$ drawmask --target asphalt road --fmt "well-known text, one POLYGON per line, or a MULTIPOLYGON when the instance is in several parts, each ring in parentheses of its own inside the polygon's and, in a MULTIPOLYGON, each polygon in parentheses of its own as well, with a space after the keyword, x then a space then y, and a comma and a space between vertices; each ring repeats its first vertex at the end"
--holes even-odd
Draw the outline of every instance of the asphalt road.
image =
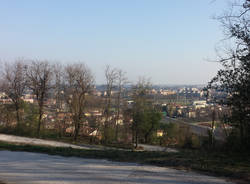
MULTIPOLYGON (((162 119, 162 123, 168 123, 172 122, 173 123, 177 123, 181 125, 185 125, 189 127, 191 132, 197 135, 202 136, 208 136, 208 131, 212 129, 209 127, 197 125, 194 125, 190 123, 185 122, 176 118, 165 117, 162 119)), ((214 131, 214 133, 215 139, 224 141, 225 139, 226 138, 224 133, 222 129, 220 128, 216 128, 214 131)))
POLYGON ((113 162, 105 160, 91 159, 86 159, 71 157, 54 156, 45 154, 22 152, 0 151, 0 180, 8 184, 84 184, 112 184, 116 183, 137 184, 193 184, 233 184, 224 179, 198 174, 193 172, 183 171, 173 169, 130 163, 113 162))

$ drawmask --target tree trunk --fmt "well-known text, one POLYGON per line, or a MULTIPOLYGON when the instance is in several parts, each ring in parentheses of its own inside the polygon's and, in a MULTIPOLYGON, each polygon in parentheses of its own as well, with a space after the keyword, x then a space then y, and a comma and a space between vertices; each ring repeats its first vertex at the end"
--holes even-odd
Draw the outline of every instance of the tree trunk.
POLYGON ((135 148, 139 147, 138 146, 138 134, 136 130, 135 137, 135 148))
POLYGON ((40 135, 40 131, 42 122, 43 110, 43 101, 41 101, 39 107, 39 117, 37 131, 37 135, 39 138, 40 135))
POLYGON ((17 128, 18 132, 19 131, 20 125, 20 119, 19 108, 18 104, 15 104, 16 112, 17 128))
POLYGON ((37 131, 37 137, 40 137, 40 130, 42 118, 42 114, 39 109, 39 117, 37 131))
POLYGON ((120 113, 120 108, 121 94, 121 84, 119 84, 119 92, 117 102, 117 113, 116 124, 115 139, 118 143, 118 133, 119 129, 118 124, 120 113))
POLYGON ((118 134, 119 129, 118 125, 119 127, 118 123, 120 114, 120 108, 118 108, 117 118, 116 121, 116 125, 115 138, 118 143, 118 134))
POLYGON ((75 124, 75 130, 74 137, 74 141, 77 141, 78 136, 80 127, 80 124, 78 120, 75 124))

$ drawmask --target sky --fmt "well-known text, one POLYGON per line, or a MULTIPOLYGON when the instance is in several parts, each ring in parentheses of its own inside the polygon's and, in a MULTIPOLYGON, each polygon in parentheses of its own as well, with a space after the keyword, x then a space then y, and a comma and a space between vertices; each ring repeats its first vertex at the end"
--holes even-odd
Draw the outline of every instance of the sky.
POLYGON ((129 81, 134 82, 141 76, 151 78, 151 82, 155 84, 206 84, 216 73, 220 66, 217 62, 208 62, 216 57, 215 46, 224 38, 219 22, 211 18, 215 15, 221 14, 227 7, 227 0, 214 1, 210 0, 91 0, 0 0, 0 62, 9 62, 18 58, 48 60, 54 62, 68 63, 83 62, 93 71, 97 84, 104 83, 104 70, 106 65, 121 69, 126 72, 129 81))

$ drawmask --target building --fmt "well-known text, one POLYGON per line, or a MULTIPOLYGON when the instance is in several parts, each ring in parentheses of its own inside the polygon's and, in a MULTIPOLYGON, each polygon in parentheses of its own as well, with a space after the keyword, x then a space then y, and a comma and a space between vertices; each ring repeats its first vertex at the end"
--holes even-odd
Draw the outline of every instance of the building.
POLYGON ((199 101, 195 101, 194 100, 193 105, 195 108, 196 109, 204 108, 208 105, 206 101, 205 100, 201 100, 199 101))

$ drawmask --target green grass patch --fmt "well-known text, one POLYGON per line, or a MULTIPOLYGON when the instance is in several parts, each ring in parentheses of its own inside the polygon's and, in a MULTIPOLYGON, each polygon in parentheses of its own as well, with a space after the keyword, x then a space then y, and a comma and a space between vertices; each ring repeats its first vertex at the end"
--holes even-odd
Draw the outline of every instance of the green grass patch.
POLYGON ((134 162, 144 164, 148 164, 165 167, 171 167, 179 169, 193 170, 202 172, 217 176, 224 176, 229 177, 235 179, 240 179, 240 181, 250 182, 250 158, 248 154, 240 153, 230 153, 214 152, 202 150, 189 150, 185 149, 181 150, 177 153, 155 152, 140 152, 134 151, 112 150, 84 150, 69 148, 50 147, 29 145, 19 145, 0 142, 0 150, 21 151, 44 153, 54 155, 59 155, 69 157, 93 158, 96 159, 105 159, 113 161, 128 162, 134 162))

